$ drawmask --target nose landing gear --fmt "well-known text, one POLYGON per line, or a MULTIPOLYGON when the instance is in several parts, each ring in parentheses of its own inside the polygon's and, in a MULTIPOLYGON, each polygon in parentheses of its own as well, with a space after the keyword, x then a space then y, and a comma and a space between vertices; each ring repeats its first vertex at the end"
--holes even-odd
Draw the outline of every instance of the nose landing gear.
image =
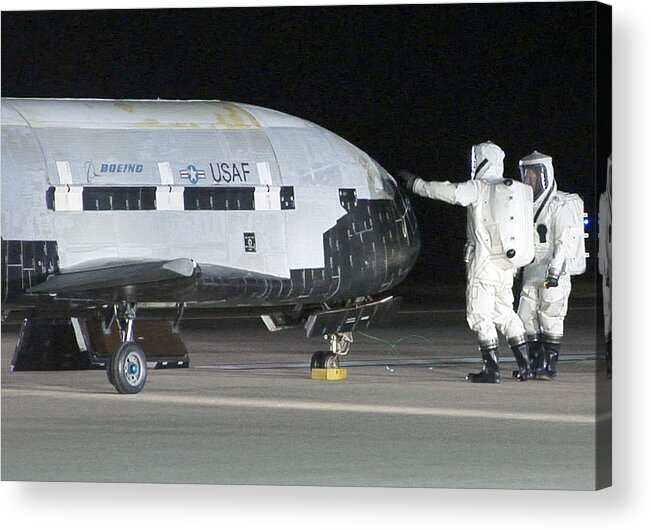
POLYGON ((313 379, 346 379, 347 375, 345 369, 340 368, 339 356, 347 354, 353 339, 351 332, 343 332, 324 336, 325 339, 330 341, 330 345, 331 351, 327 351, 317 352, 312 356, 310 366, 313 379))
POLYGON ((311 369, 317 368, 328 369, 335 369, 339 368, 339 359, 337 355, 330 352, 317 352, 312 356, 310 366, 311 369))

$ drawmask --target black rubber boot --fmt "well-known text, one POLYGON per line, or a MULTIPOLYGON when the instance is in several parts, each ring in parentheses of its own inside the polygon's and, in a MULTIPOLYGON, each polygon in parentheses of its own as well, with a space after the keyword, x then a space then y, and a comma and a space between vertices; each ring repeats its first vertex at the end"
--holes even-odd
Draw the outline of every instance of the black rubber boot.
POLYGON ((606 340, 606 349, 607 371, 607 377, 610 379, 612 376, 612 336, 609 335, 606 340))
POLYGON ((496 347, 494 348, 481 350, 483 365, 482 371, 478 373, 469 373, 466 378, 469 382, 476 383, 500 383, 499 362, 498 351, 496 347))
POLYGON ((542 345, 544 353, 545 367, 541 374, 537 375, 537 379, 544 380, 550 380, 555 379, 557 375, 557 371, 556 369, 559 356, 560 347, 560 343, 555 343, 543 341, 542 345))
POLYGON ((518 366, 518 370, 513 372, 513 377, 520 381, 526 381, 532 378, 532 373, 530 367, 530 361, 527 349, 528 349, 526 341, 521 343, 511 345, 511 349, 513 353, 518 366))
POLYGON ((530 364, 530 368, 533 378, 537 378, 543 372, 545 367, 545 363, 544 352, 540 341, 536 340, 528 341, 528 348, 530 364))

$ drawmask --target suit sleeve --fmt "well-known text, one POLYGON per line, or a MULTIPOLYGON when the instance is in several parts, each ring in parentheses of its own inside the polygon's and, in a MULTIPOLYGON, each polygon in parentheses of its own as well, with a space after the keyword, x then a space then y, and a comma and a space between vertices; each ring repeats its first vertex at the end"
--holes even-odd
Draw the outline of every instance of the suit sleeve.
POLYGON ((477 181, 468 181, 460 183, 443 182, 435 181, 426 181, 420 178, 415 181, 413 190, 416 194, 436 200, 440 200, 447 203, 456 205, 467 206, 477 201, 479 195, 477 181))

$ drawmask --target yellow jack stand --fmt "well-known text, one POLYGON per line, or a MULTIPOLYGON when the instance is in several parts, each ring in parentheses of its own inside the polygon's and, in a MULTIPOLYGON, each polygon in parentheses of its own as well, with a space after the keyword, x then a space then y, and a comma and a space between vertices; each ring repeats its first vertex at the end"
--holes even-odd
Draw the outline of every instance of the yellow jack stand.
POLYGON ((347 369, 343 368, 311 368, 311 378, 317 380, 343 380, 347 379, 347 369))

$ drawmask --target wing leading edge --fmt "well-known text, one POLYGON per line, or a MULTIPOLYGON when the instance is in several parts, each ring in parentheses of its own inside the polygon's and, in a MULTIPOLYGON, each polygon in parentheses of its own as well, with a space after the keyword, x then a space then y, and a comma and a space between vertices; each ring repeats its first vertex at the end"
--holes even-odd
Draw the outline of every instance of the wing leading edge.
POLYGON ((77 292, 121 288, 125 286, 187 278, 193 275, 197 267, 193 260, 184 258, 167 261, 121 263, 117 265, 99 266, 53 275, 44 282, 28 290, 29 294, 69 294, 77 292))
POLYGON ((82 264, 79 268, 51 276, 45 281, 28 290, 28 294, 37 295, 49 294, 61 299, 105 301, 118 301, 122 300, 162 302, 210 301, 258 304, 273 294, 273 286, 280 288, 284 279, 248 270, 209 264, 199 264, 187 257, 173 260, 92 263, 82 264))

